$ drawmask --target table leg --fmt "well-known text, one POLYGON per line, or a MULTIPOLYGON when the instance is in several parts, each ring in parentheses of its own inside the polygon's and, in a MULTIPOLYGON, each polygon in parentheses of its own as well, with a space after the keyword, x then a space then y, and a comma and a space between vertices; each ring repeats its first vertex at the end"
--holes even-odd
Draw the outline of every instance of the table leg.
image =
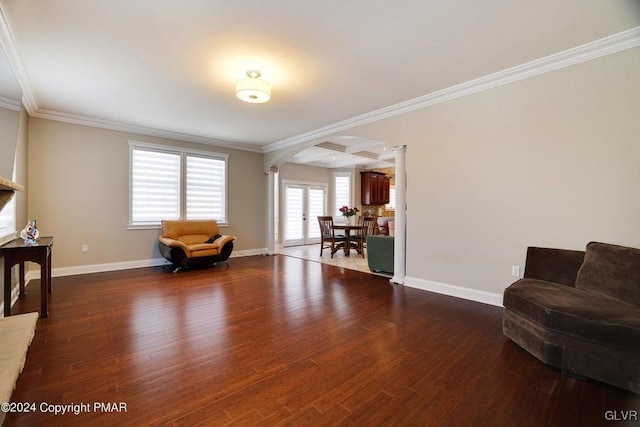
POLYGON ((25 294, 25 263, 20 261, 19 266, 19 296, 24 296, 25 294))
POLYGON ((48 317, 48 291, 47 268, 47 256, 45 253, 44 259, 40 259, 41 271, 41 304, 40 317, 44 318, 48 317))
POLYGON ((51 288, 52 274, 51 269, 52 271, 52 251, 49 247, 47 250, 47 275, 48 291, 49 295, 51 292, 51 288))
POLYGON ((5 254, 4 261, 4 316, 8 318, 11 314, 11 289, 12 285, 11 280, 11 264, 12 260, 8 259, 9 257, 5 254))
POLYGON ((350 231, 349 229, 345 227, 345 241, 344 252, 345 256, 349 256, 350 254, 350 231))

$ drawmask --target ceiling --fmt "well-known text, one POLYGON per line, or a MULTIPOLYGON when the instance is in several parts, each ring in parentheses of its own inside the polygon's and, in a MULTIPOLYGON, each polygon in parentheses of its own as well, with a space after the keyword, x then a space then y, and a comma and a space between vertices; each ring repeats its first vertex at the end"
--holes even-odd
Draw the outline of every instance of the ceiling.
MULTIPOLYGON (((3 44, 16 52, 8 57, 23 89, 26 108, 32 116, 117 128, 260 152, 300 135, 312 135, 315 130, 584 44, 640 25, 640 2, 636 0, 543 0, 532 2, 501 0, 407 0, 393 5, 387 0, 354 0, 346 2, 302 2, 294 0, 255 1, 191 0, 187 1, 73 0, 0 0, 1 19, 7 22, 3 44), (258 69, 272 86, 272 100, 264 104, 247 104, 236 99, 233 85, 250 69, 258 69)), ((316 141, 323 145, 309 148, 291 161, 334 167, 338 165, 387 166, 392 159, 383 142, 350 138, 347 131, 340 137, 316 141)), ((5 89, 5 69, 0 59, 0 97, 17 96, 5 89)))
POLYGON ((329 141, 324 141, 316 144, 299 152, 289 159, 289 162, 329 168, 338 168, 357 167, 365 169, 379 169, 393 167, 395 155, 386 142, 347 136, 338 136, 329 141))

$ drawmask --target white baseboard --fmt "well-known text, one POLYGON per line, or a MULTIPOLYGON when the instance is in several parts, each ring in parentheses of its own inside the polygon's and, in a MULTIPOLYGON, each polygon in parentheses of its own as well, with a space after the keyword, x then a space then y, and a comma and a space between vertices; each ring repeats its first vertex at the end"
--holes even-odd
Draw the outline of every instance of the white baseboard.
MULTIPOLYGON (((163 258, 158 258, 154 259, 140 260, 110 263, 96 264, 67 267, 52 268, 52 277, 60 277, 84 274, 123 270, 148 267, 160 266, 168 262, 163 258)), ((267 247, 247 250, 237 251, 232 252, 230 258, 235 258, 247 256, 264 255, 267 251, 267 247)), ((25 281, 28 285, 29 280, 40 279, 40 269, 29 270, 25 275, 25 281)))
POLYGON ((268 252, 268 248, 258 248, 256 249, 244 250, 240 251, 236 251, 232 252, 230 258, 244 257, 247 256, 266 255, 268 252))
POLYGON ((458 286, 407 276, 406 275, 404 282, 405 286, 428 291, 478 302, 501 307, 503 298, 502 294, 495 293, 458 286))

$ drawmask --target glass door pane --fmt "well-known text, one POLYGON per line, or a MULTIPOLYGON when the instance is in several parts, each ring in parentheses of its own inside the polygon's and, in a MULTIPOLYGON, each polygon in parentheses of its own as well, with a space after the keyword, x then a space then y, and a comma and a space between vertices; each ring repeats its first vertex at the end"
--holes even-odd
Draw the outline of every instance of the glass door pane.
POLYGON ((304 244, 304 222, 303 218, 304 212, 304 196, 305 190, 304 186, 299 185, 285 184, 284 191, 284 235, 283 244, 287 246, 304 244))
POLYGON ((307 207, 306 218, 307 232, 305 238, 305 243, 318 243, 320 239, 320 229, 318 224, 317 217, 325 214, 326 198, 326 189, 322 187, 307 187, 307 207))

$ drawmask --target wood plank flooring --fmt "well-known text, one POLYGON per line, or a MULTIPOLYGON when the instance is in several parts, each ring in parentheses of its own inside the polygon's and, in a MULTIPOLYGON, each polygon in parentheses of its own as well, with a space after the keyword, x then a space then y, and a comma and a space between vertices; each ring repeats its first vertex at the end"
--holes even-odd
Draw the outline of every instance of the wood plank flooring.
MULTIPOLYGON (((36 413, 8 413, 4 425, 270 425, 306 425, 535 426, 606 425, 605 411, 640 410, 640 396, 601 384, 561 376, 560 372, 539 362, 501 335, 501 308, 392 285, 386 278, 286 256, 234 258, 228 271, 221 267, 172 274, 157 267, 54 279, 49 319, 41 319, 11 401, 37 403, 36 413), (56 415, 40 411, 43 402, 50 405, 89 404, 90 410, 74 414, 56 415), (126 402, 126 412, 94 412, 93 402, 126 402)), ((14 305, 14 313, 38 310, 39 286, 35 282, 27 288, 27 296, 14 305)))

